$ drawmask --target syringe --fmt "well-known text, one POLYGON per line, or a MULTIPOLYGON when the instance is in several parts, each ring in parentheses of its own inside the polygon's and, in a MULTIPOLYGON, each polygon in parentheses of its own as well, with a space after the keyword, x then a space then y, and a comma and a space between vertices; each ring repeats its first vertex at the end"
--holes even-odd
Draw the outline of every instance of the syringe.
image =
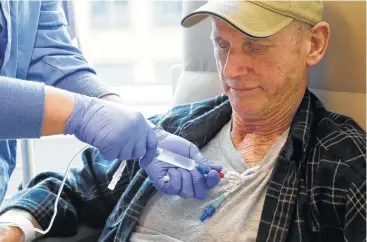
MULTIPOLYGON (((184 169, 191 170, 196 169, 203 174, 208 174, 208 173, 211 169, 210 167, 203 165, 198 165, 194 160, 180 155, 160 148, 158 148, 157 151, 157 155, 155 159, 165 162, 170 164, 184 169)), ((116 171, 113 176, 113 178, 108 187, 110 190, 114 190, 115 187, 117 183, 120 179, 124 168, 127 162, 123 161, 120 165, 118 169, 116 171)), ((219 176, 223 179, 224 175, 222 172, 219 172, 219 176)))
POLYGON ((157 150, 157 155, 155 159, 180 167, 188 170, 192 170, 195 168, 196 162, 192 159, 182 156, 166 150, 159 148, 157 150))

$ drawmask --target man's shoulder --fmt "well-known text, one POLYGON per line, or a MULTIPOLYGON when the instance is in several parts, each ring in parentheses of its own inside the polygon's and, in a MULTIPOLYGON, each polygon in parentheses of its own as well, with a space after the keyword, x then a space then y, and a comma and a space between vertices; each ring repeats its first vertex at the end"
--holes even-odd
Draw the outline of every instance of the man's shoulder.
POLYGON ((366 132, 350 117, 325 110, 319 118, 315 128, 315 142, 322 152, 321 153, 321 159, 327 159, 332 157, 346 165, 355 171, 365 176, 366 162, 366 132))
POLYGON ((301 176, 305 186, 300 186, 303 194, 307 196, 311 204, 310 209, 311 213, 316 214, 309 222, 321 231, 331 227, 336 228, 341 231, 348 227, 359 226, 365 222, 365 216, 363 213, 363 202, 359 203, 359 201, 365 201, 366 191, 366 133, 352 118, 328 111, 319 103, 315 103, 307 114, 312 120, 309 127, 310 134, 307 149, 305 166, 301 166, 302 172, 301 176))
POLYGON ((167 113, 150 117, 150 121, 157 125, 161 126, 161 127, 169 132, 174 133, 178 130, 182 128, 187 124, 204 116, 210 115, 213 111, 218 112, 229 111, 231 108, 229 102, 228 97, 224 95, 220 95, 215 97, 198 102, 185 104, 176 106, 171 108, 167 113))

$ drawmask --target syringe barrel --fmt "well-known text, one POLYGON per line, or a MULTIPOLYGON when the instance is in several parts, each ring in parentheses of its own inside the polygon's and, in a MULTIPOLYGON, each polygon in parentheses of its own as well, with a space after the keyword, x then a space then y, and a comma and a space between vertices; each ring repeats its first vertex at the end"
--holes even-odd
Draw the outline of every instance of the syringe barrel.
POLYGON ((189 170, 193 170, 194 169, 196 164, 194 160, 171 152, 160 148, 157 149, 157 154, 156 159, 157 159, 170 164, 173 165, 189 170))

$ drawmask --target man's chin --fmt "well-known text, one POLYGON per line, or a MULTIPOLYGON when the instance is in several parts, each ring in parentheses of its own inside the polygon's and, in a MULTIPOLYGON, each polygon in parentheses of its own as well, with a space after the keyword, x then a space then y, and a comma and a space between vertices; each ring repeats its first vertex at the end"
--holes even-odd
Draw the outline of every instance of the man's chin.
POLYGON ((264 110, 264 108, 259 99, 258 101, 255 100, 247 100, 239 99, 241 100, 231 97, 230 96, 230 100, 233 111, 237 113, 239 115, 244 118, 253 118, 260 117, 264 110))

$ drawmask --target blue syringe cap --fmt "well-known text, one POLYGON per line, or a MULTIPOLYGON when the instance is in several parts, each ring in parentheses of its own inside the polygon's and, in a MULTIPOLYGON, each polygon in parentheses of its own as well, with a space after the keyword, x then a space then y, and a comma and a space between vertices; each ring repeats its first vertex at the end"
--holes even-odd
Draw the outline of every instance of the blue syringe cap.
MULTIPOLYGON (((201 174, 208 174, 212 169, 211 167, 198 164, 197 163, 196 168, 201 174)), ((218 172, 220 177, 220 178, 224 178, 224 173, 220 172, 218 172)))

